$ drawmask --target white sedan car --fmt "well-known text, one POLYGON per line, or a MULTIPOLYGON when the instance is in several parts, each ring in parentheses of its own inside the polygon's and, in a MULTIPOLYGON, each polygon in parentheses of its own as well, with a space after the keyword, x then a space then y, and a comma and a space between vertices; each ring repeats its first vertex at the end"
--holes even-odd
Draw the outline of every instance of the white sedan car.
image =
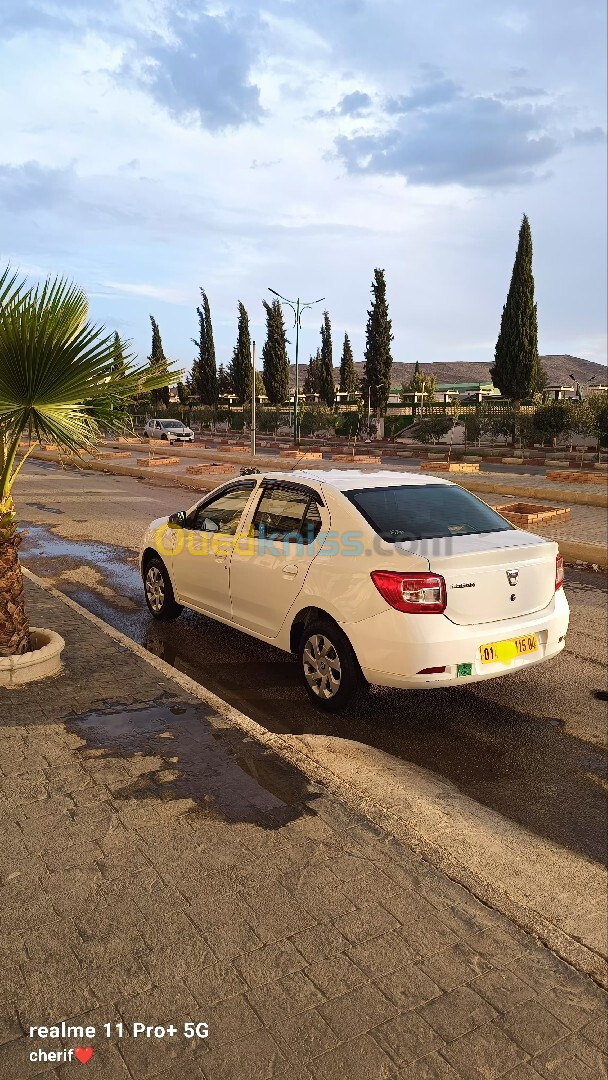
POLYGON ((195 437, 194 432, 180 421, 173 419, 160 419, 155 418, 148 420, 144 428, 143 436, 152 439, 160 439, 168 442, 172 444, 176 442, 194 442, 195 437))
POLYGON ((564 648, 570 610, 563 591, 563 563, 556 543, 515 528, 482 501, 448 480, 402 472, 304 471, 234 478, 197 502, 192 508, 152 522, 143 540, 139 559, 147 604, 155 619, 175 618, 185 606, 298 655, 303 684, 312 700, 325 711, 338 712, 370 683, 399 688, 428 688, 468 684, 517 671, 555 656, 564 648))

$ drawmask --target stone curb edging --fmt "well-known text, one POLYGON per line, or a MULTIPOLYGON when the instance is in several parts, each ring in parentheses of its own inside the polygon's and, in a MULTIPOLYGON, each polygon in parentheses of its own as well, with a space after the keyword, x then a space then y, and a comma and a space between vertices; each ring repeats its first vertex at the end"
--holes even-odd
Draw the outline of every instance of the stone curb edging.
POLYGON ((603 569, 608 569, 608 547, 601 545, 596 545, 573 541, 558 539, 557 541, 561 554, 566 562, 582 562, 596 565, 603 569))
POLYGON ((372 804, 368 798, 363 812, 360 799, 349 784, 321 765, 298 743, 298 737, 273 734, 200 684, 153 654, 52 586, 23 566, 24 576, 91 623, 183 689, 211 707, 223 717, 262 745, 280 756, 314 782, 321 784, 336 798, 362 817, 407 845, 432 866, 466 889, 482 902, 498 911, 550 949, 578 971, 589 976, 604 989, 608 989, 608 961, 548 921, 541 913, 524 908, 496 888, 453 860, 450 853, 429 841, 422 844, 406 821, 399 820, 379 802, 372 804))
POLYGON ((608 508, 608 495, 599 492, 579 491, 574 489, 552 490, 514 481, 505 483, 498 480, 489 481, 465 478, 456 482, 461 486, 473 492, 483 492, 515 495, 527 498, 537 498, 547 501, 565 502, 580 505, 588 505, 608 508))

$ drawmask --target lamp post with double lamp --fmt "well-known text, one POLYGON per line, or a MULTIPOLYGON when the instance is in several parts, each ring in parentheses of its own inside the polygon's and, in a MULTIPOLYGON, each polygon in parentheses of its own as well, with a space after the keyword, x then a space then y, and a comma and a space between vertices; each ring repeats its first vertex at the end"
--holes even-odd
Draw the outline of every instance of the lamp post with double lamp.
POLYGON ((323 301, 325 297, 319 299, 311 302, 302 302, 298 297, 296 301, 288 300, 275 290, 269 287, 269 291, 283 303, 288 305, 294 313, 294 324, 296 332, 295 351, 295 380, 294 403, 294 444, 299 445, 299 414, 298 410, 299 378, 299 330, 301 326, 301 313, 306 310, 323 301))

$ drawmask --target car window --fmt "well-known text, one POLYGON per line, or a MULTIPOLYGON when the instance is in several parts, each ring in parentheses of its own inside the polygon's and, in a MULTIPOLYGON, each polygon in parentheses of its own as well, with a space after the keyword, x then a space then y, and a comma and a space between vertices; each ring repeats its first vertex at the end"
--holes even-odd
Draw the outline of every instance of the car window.
POLYGON ((250 497, 254 484, 230 489, 209 502, 198 507, 188 523, 188 528, 209 532, 217 532, 223 535, 235 535, 244 509, 250 497))
POLYGON ((322 526, 322 521, 319 506, 315 499, 311 499, 304 519, 303 528, 303 534, 306 542, 311 543, 317 536, 322 526))
POLYGON ((310 502, 310 495, 305 492, 283 488, 272 488, 264 492, 256 509, 253 519, 253 535, 280 540, 287 539, 295 541, 302 535, 301 527, 310 502))
POLYGON ((445 485, 412 485, 344 491, 345 496, 357 507, 364 517, 384 540, 391 543, 511 530, 512 526, 487 505, 465 490, 445 485))

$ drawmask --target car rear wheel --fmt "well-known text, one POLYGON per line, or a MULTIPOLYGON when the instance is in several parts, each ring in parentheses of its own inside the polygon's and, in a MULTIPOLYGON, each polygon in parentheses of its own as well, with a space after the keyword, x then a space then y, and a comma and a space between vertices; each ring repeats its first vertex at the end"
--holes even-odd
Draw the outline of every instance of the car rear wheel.
POLYGON ((349 640, 336 623, 329 619, 319 619, 311 622, 305 629, 300 640, 299 661, 304 686, 310 698, 317 707, 326 712, 338 713, 354 703, 368 688, 349 640))
POLYGON ((153 617, 160 620, 166 620, 178 617, 183 610, 183 606, 177 603, 175 599, 170 579, 165 566, 159 558, 154 557, 147 561, 144 572, 144 585, 145 597, 148 608, 153 617))

